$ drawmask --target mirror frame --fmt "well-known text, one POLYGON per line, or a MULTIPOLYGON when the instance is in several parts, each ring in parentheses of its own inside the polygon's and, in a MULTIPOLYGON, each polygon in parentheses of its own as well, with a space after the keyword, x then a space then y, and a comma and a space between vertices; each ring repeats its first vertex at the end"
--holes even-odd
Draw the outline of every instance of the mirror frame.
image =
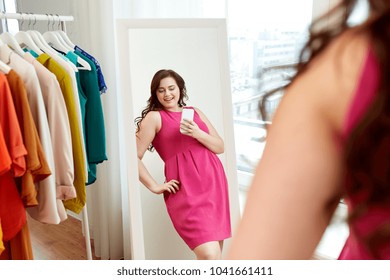
POLYGON ((225 161, 222 162, 224 166, 229 186, 229 195, 231 216, 232 234, 240 217, 237 173, 234 136, 233 115, 227 40, 226 19, 116 19, 116 37, 117 51, 116 56, 118 79, 118 105, 120 118, 119 123, 121 132, 120 139, 120 153, 122 204, 123 214, 122 212, 124 247, 124 259, 145 259, 145 252, 140 189, 142 185, 139 181, 137 165, 137 156, 135 134, 134 120, 138 112, 134 112, 134 108, 125 104, 133 104, 132 81, 130 67, 130 53, 129 48, 132 43, 131 30, 146 29, 183 29, 190 28, 214 30, 218 37, 218 60, 220 72, 221 100, 221 106, 224 132, 223 136, 225 144, 225 161))

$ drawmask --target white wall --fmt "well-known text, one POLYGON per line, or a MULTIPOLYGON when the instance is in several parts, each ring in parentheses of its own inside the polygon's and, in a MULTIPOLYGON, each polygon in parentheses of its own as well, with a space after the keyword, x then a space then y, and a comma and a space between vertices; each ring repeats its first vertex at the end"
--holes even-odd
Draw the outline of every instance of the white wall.
MULTIPOLYGON (((88 6, 88 2, 86 1, 69 0, 65 1, 37 0, 32 1, 30 0, 16 0, 18 12, 42 14, 48 14, 71 15, 75 17, 75 21, 66 23, 67 33, 72 40, 83 46, 89 47, 90 39, 88 35, 88 26, 83 23, 89 21, 88 6)), ((44 32, 53 29, 53 24, 43 21, 37 21, 33 28, 39 31, 44 32)), ((23 29, 28 28, 28 22, 23 23, 23 29)), ((57 23, 54 24, 54 29, 57 29, 57 23)))

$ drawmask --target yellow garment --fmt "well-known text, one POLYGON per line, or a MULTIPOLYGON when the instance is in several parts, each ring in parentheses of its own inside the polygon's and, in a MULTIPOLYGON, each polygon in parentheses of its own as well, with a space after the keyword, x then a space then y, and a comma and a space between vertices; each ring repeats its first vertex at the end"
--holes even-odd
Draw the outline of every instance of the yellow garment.
POLYGON ((76 198, 64 201, 65 208, 66 208, 76 213, 80 213, 86 202, 86 178, 85 161, 82 146, 83 145, 79 123, 77 123, 82 121, 78 119, 73 95, 79 93, 74 93, 72 87, 72 78, 56 61, 46 54, 42 54, 36 59, 56 76, 62 91, 67 110, 71 132, 72 142, 72 148, 74 163, 74 185, 76 190, 77 196, 76 198))

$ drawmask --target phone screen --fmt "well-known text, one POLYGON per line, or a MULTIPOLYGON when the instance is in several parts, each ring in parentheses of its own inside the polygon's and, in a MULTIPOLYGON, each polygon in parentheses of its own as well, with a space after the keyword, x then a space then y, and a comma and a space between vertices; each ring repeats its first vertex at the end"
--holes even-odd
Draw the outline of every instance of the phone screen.
MULTIPOLYGON (((194 109, 190 108, 183 108, 181 118, 181 120, 185 119, 188 120, 193 121, 194 113, 194 109)), ((183 133, 185 132, 180 128, 180 132, 183 133)))
POLYGON ((188 120, 193 121, 194 113, 194 109, 190 108, 183 108, 181 119, 183 120, 184 119, 188 120))

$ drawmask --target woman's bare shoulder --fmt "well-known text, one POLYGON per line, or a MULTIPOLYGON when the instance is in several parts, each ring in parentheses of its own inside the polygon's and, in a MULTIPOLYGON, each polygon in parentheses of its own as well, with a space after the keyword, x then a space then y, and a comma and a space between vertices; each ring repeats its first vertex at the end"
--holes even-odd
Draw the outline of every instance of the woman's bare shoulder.
POLYGON ((324 52, 325 61, 329 61, 331 57, 330 62, 335 63, 338 61, 344 63, 337 65, 343 67, 338 69, 344 74, 348 74, 348 70, 354 72, 359 71, 363 63, 370 45, 370 38, 368 34, 362 30, 354 28, 346 31, 335 39, 330 45, 327 51, 324 52))
POLYGON ((159 130, 161 126, 161 117, 159 111, 149 111, 144 118, 141 123, 142 128, 143 127, 154 128, 157 130, 159 130))
POLYGON ((146 114, 145 118, 152 119, 156 119, 160 118, 160 114, 159 111, 150 111, 146 114))
POLYGON ((337 131, 341 131, 343 126, 346 113, 349 108, 355 93, 358 82, 360 81, 362 68, 364 64, 369 44, 368 35, 353 29, 345 32, 337 38, 317 57, 311 62, 306 72, 301 75, 287 90, 294 95, 300 95, 300 91, 305 93, 304 98, 314 107, 322 112, 324 116, 337 131))

